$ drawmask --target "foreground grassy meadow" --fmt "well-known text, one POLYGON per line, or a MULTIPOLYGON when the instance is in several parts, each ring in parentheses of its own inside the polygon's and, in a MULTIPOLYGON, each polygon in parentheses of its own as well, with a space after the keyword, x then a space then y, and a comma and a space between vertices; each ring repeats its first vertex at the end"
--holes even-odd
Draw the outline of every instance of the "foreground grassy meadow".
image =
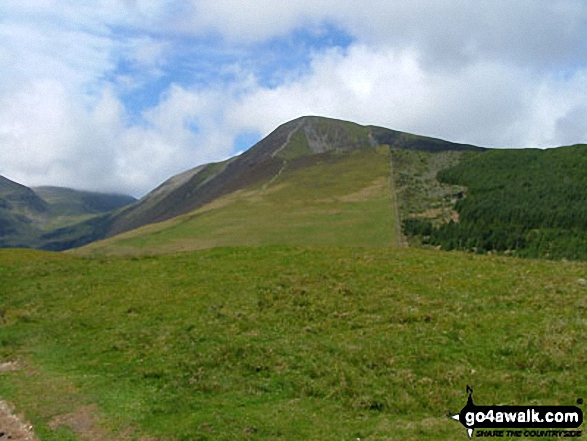
POLYGON ((0 363, 15 362, 0 373, 0 396, 16 405, 33 424, 41 440, 107 439, 166 440, 414 440, 467 439, 464 428, 446 416, 464 407, 466 384, 473 386, 477 404, 575 404, 576 398, 587 397, 587 384, 584 380, 587 351, 587 264, 541 261, 397 248, 307 248, 278 247, 219 248, 162 256, 82 258, 70 255, 32 251, 0 250, 0 363))

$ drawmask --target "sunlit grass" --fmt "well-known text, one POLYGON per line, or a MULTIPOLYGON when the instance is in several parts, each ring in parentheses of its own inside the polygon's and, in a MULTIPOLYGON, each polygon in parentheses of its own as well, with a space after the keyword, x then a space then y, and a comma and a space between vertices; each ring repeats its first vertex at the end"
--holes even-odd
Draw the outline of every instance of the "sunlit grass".
POLYGON ((187 215, 159 224, 151 225, 108 240, 92 244, 75 252, 81 254, 144 254, 165 253, 221 246, 311 245, 316 246, 388 246, 396 244, 395 214, 391 200, 389 173, 389 150, 364 149, 342 154, 316 156, 310 166, 299 168, 294 163, 288 164, 276 179, 226 196, 187 215))
POLYGON ((465 405, 465 385, 473 385, 477 404, 572 404, 587 393, 583 379, 587 350, 585 265, 402 249, 268 247, 216 249, 159 257, 83 259, 47 253, 0 251, 0 272, 2 325, 0 335, 2 360, 15 360, 26 366, 18 372, 0 374, 0 395, 18 404, 47 440, 59 438, 47 425, 52 418, 88 404, 97 404, 102 423, 111 433, 135 433, 166 439, 333 439, 401 440, 464 439, 463 427, 445 416, 465 405))

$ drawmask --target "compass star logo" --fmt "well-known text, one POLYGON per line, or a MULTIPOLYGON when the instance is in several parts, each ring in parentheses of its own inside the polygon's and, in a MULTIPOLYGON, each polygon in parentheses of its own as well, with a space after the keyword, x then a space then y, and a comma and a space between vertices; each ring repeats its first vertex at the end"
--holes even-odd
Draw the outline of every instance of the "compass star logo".
POLYGON ((466 423, 465 415, 470 411, 474 411, 475 407, 473 400, 472 393, 473 395, 473 389, 467 384, 467 392, 468 396, 467 403, 460 412, 461 413, 451 416, 451 418, 462 423, 467 429, 468 436, 471 438, 474 432, 474 428, 469 428, 466 423))

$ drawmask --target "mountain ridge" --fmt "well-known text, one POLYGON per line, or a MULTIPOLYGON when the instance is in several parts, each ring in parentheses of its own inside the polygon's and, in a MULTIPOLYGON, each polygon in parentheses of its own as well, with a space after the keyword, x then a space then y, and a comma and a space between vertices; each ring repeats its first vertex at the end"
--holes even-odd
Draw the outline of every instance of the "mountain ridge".
POLYGON ((135 201, 133 197, 124 195, 83 191, 63 187, 47 186, 30 188, 0 175, 0 247, 37 248, 42 248, 45 243, 46 235, 56 228, 77 223, 90 217, 119 208, 135 201))
POLYGON ((311 166, 322 156, 338 155, 357 150, 374 149, 381 145, 386 145, 390 148, 436 152, 447 150, 453 151, 485 151, 485 148, 410 134, 372 125, 367 126, 347 121, 317 116, 303 116, 282 124, 242 154, 220 162, 203 164, 171 177, 139 200, 112 211, 107 211, 75 224, 68 224, 43 233, 40 238, 40 248, 57 251, 82 246, 93 241, 117 235, 150 224, 165 221, 191 212, 227 195, 259 184, 271 182, 284 171, 311 166))
POLYGON ((279 126, 266 137, 240 155, 222 162, 203 165, 183 173, 193 172, 189 180, 181 185, 172 187, 164 201, 158 190, 177 177, 172 177, 125 211, 124 216, 112 220, 111 236, 145 225, 145 217, 149 219, 149 223, 160 222, 189 212, 220 197, 276 175, 284 167, 284 163, 309 155, 345 151, 362 148, 373 148, 384 143, 396 148, 432 151, 449 150, 460 150, 485 151, 485 148, 445 141, 396 131, 376 126, 364 126, 347 121, 315 116, 302 116, 279 126), (134 211, 142 212, 140 218, 129 222, 128 216, 134 211), (147 216, 139 207, 153 204, 147 216), (156 193, 158 200, 153 202, 156 193))

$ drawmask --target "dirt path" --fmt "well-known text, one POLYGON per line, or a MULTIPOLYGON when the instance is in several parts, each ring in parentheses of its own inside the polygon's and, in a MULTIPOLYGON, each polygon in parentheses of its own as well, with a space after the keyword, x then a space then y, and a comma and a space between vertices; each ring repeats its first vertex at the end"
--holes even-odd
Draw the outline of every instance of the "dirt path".
MULTIPOLYGON (((270 156, 274 157, 282 150, 287 147, 293 136, 301 126, 302 122, 300 121, 296 126, 296 127, 289 132, 283 145, 274 151, 270 156)), ((285 169, 287 165, 287 161, 285 158, 280 169, 275 176, 274 176, 266 183, 262 186, 261 190, 264 190, 271 186, 276 179, 278 179, 285 169)))
MULTIPOLYGON (((8 440, 17 441, 37 441, 38 439, 34 433, 32 425, 25 421, 22 415, 16 415, 14 407, 6 401, 0 400, 0 441, 8 440)), ((21 368, 19 364, 14 362, 4 362, 0 364, 0 374, 3 373, 13 372, 21 368)))
MULTIPOLYGON (((73 413, 54 416, 47 426, 53 430, 63 427, 71 429, 82 441, 117 441, 137 439, 133 431, 129 429, 117 434, 111 432, 100 424, 100 414, 96 404, 78 407, 73 413)), ((0 441, 39 441, 31 424, 25 420, 24 416, 16 413, 14 406, 6 401, 0 399, 0 441)), ((14 362, 2 362, 0 366, 0 374, 19 370, 24 366, 14 362)), ((161 441, 155 437, 139 437, 139 441, 161 441)))
POLYGON ((284 143, 271 154, 272 157, 274 157, 282 150, 286 147, 287 147, 293 136, 302 125, 304 123, 300 120, 297 125, 289 132, 284 143))

